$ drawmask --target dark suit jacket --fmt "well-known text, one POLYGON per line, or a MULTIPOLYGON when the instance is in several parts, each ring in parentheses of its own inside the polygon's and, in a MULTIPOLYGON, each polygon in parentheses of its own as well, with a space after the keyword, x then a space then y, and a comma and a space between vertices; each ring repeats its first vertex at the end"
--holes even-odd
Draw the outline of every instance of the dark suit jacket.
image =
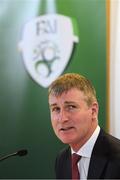
MULTIPOLYGON (((100 133, 94 146, 91 157, 88 171, 88 175, 87 179, 120 179, 120 140, 106 133, 102 130, 100 130, 100 133)), ((55 168, 56 175, 56 179, 71 179, 71 152, 70 147, 68 147, 60 152, 56 159, 55 168)))

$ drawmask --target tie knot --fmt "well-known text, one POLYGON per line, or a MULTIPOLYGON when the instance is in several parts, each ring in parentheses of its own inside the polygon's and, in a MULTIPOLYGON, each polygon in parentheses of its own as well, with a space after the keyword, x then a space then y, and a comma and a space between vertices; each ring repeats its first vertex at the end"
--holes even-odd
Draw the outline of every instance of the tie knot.
POLYGON ((75 153, 73 153, 72 156, 72 162, 73 164, 77 164, 81 157, 81 156, 75 153))

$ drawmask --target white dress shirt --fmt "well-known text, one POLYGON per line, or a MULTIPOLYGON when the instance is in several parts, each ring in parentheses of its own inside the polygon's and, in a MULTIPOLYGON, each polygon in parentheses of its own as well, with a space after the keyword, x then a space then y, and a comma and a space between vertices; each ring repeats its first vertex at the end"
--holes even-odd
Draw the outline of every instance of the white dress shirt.
MULTIPOLYGON (((78 150, 77 155, 78 153, 81 157, 80 161, 78 163, 78 168, 80 172, 80 179, 82 179, 87 180, 88 170, 91 156, 93 148, 98 136, 100 131, 100 127, 98 125, 97 127, 92 135, 88 141, 78 150)), ((75 153, 76 153, 72 148, 71 150, 72 154, 75 153)))

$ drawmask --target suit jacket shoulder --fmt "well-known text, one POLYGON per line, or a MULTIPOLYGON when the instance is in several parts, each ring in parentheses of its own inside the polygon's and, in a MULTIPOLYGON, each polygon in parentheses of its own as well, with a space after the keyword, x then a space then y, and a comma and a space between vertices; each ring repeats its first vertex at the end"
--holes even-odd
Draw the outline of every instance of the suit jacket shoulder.
POLYGON ((91 157, 88 174, 88 179, 105 179, 120 179, 120 140, 114 137, 107 133, 106 133, 102 130, 101 130, 96 142, 94 146, 93 151, 91 157))
POLYGON ((66 148, 61 151, 60 152, 57 157, 56 160, 55 164, 55 168, 56 178, 59 179, 71 179, 71 151, 70 147, 68 147, 66 148))
POLYGON ((101 129, 100 133, 94 147, 93 151, 94 155, 96 153, 103 156, 104 155, 108 155, 109 157, 110 159, 110 157, 113 158, 118 157, 116 158, 120 157, 120 140, 105 132, 101 129))

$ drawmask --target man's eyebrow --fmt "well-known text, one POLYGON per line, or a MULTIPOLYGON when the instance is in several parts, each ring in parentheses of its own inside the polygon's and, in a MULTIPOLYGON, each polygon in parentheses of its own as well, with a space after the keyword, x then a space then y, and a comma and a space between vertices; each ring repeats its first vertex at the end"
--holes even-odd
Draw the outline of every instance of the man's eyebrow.
MULTIPOLYGON (((72 101, 65 101, 64 104, 76 104, 76 102, 72 101)), ((50 108, 51 107, 57 106, 57 103, 52 103, 54 104, 50 104, 50 108)))
POLYGON ((57 103, 52 103, 54 104, 50 104, 50 107, 57 106, 57 103))
POLYGON ((72 101, 65 101, 65 104, 76 104, 76 102, 72 101))

